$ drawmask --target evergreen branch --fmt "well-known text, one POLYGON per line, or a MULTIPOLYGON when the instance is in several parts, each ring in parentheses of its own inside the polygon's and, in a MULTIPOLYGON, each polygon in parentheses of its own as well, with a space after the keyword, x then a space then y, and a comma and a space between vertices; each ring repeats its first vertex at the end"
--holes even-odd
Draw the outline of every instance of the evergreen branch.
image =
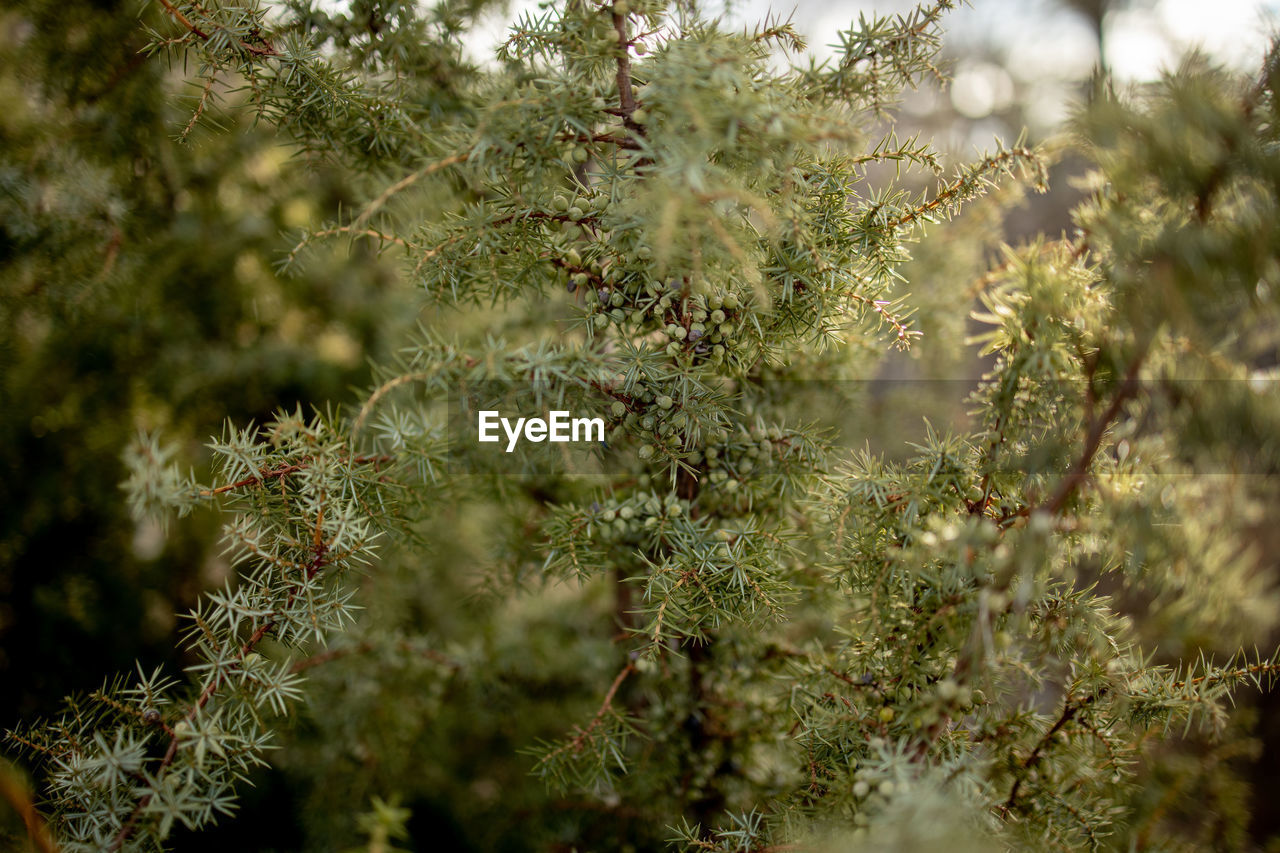
POLYGON ((1036 163, 1036 155, 1033 150, 1020 146, 990 155, 965 170, 964 174, 942 189, 930 200, 914 207, 885 223, 884 228, 891 232, 924 218, 928 218, 939 209, 971 199, 979 193, 989 174, 1009 171, 1015 163, 1036 163))
POLYGON ((1020 765, 1020 770, 1005 801, 1000 807, 1002 814, 1007 814, 1016 804, 1021 787, 1028 773, 1036 767, 1042 759, 1044 752, 1052 742, 1055 736, 1079 714, 1107 693, 1108 688, 1101 688, 1097 692, 1076 698, 1068 696, 1064 703, 1063 711, 1049 729, 1043 735, 1020 765))
POLYGON ((217 78, 216 74, 211 73, 206 80, 192 116, 179 135, 180 140, 186 140, 201 118, 205 110, 217 78))
POLYGON ((612 709, 612 704, 618 690, 627 677, 637 670, 633 662, 628 662, 615 678, 606 693, 601 704, 589 723, 584 727, 578 729, 576 734, 562 745, 544 755, 538 762, 538 766, 546 766, 555 759, 567 753, 579 754, 588 741, 605 720, 612 709))
MULTIPOLYGON (((159 0, 164 9, 176 20, 193 34, 205 41, 210 40, 211 35, 197 26, 176 6, 169 0, 159 0)), ((270 42, 263 38, 263 46, 255 45, 238 38, 235 42, 248 53, 261 57, 277 57, 281 55, 270 42)))
MULTIPOLYGON (((305 470, 308 464, 303 463, 293 463, 243 478, 235 482, 208 489, 202 489, 197 492, 200 497, 210 497, 252 486, 262 485, 271 479, 281 479, 295 473, 305 470)), ((360 465, 377 465, 393 461, 395 457, 385 454, 380 455, 358 455, 351 458, 353 462, 360 465)))
POLYGON ((397 376, 389 380, 378 387, 367 397, 352 425, 351 434, 353 438, 361 432, 369 416, 382 398, 397 388, 409 384, 426 380, 435 375, 436 371, 420 371, 397 376))
MULTIPOLYGON (((295 586, 290 592, 285 603, 277 614, 263 621, 241 645, 236 660, 229 668, 243 668, 246 659, 263 639, 277 627, 279 617, 292 606, 297 594, 295 586)), ((116 853, 135 831, 138 820, 152 800, 154 793, 149 791, 138 800, 108 847, 109 853, 116 853)), ((216 675, 205 687, 183 717, 186 723, 193 722, 225 682, 226 674, 225 670, 216 675)), ((326 556, 328 548, 322 539, 321 532, 323 513, 322 507, 315 526, 315 556, 306 569, 306 579, 311 581, 327 564, 326 556)), ((158 782, 166 768, 172 764, 176 756, 181 735, 174 726, 167 748, 152 777, 158 782)))
POLYGON ((1080 455, 1070 471, 1059 484, 1053 495, 1043 504, 1043 510, 1050 515, 1058 515, 1071 497, 1087 477, 1094 458, 1100 446, 1103 435, 1117 417, 1126 402, 1137 393, 1139 386, 1139 374, 1148 351, 1145 344, 1130 363, 1123 381, 1115 393, 1109 406, 1090 425, 1080 455))
POLYGON ((348 225, 329 228, 307 234, 288 252, 281 268, 288 268, 295 262, 299 254, 309 245, 312 240, 345 234, 357 237, 367 237, 378 240, 382 243, 388 243, 408 248, 409 243, 402 238, 371 228, 358 228, 353 225, 348 225))
POLYGON ((450 156, 434 162, 412 173, 391 185, 365 207, 349 227, 354 230, 362 230, 372 217, 396 195, 414 184, 421 179, 451 166, 466 162, 471 154, 464 153, 450 156))

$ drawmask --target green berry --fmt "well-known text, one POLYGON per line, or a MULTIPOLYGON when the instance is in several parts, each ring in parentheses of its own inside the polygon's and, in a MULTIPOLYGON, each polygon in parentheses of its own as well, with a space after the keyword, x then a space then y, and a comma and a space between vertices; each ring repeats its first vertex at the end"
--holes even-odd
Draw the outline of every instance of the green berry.
POLYGON ((614 417, 619 418, 623 417, 627 411, 625 404, 621 401, 614 401, 611 406, 611 411, 614 417))
POLYGON ((671 396, 663 395, 657 398, 656 402, 659 407, 663 409, 670 409, 674 402, 671 396))

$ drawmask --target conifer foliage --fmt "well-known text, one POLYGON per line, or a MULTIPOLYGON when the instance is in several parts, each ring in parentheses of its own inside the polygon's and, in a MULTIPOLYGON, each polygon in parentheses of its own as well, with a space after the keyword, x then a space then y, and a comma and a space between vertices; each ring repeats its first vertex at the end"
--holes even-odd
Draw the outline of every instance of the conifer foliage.
MULTIPOLYGON (((1252 544, 1274 492, 1280 410, 1274 387, 1280 199, 1275 65, 1245 81, 1195 61, 1139 97, 1099 88, 1074 130, 1093 166, 1072 234, 1009 250, 977 286, 985 372, 957 425, 933 427, 902 457, 849 451, 812 422, 802 387, 872 377, 886 350, 925 347, 902 284, 913 241, 948 239, 943 223, 1000 181, 1044 189, 1043 158, 1019 141, 949 170, 927 142, 897 137, 885 122, 902 90, 934 81, 947 1, 857 22, 828 62, 813 61, 788 23, 737 32, 689 5, 652 0, 556 3, 518 22, 489 73, 462 68, 446 46, 467 9, 364 3, 346 19, 306 7, 160 1, 169 16, 152 49, 194 63, 205 80, 234 75, 243 101, 310 151, 365 175, 369 203, 305 234, 284 264, 304 269, 317 242, 367 239, 393 255, 431 308, 421 333, 351 409, 230 427, 213 445, 213 482, 185 476, 161 438, 146 437, 130 453, 129 501, 140 517, 220 508, 239 575, 187 615, 185 678, 144 667, 70 703, 62 717, 8 735, 42 769, 50 828, 62 850, 159 850, 177 826, 197 828, 235 813, 237 786, 267 758, 321 658, 361 651, 342 638, 360 619, 357 573, 378 574, 380 549, 431 554, 430 518, 459 507, 495 519, 490 594, 518 598, 522 583, 559 584, 613 636, 592 710, 521 756, 552 797, 572 794, 599 803, 568 842, 706 851, 920 848, 943 839, 981 849, 1196 847, 1208 817, 1175 825, 1142 791, 1187 732, 1225 732, 1236 688, 1270 686, 1280 665, 1271 654, 1212 657, 1196 650, 1251 644, 1274 620, 1272 581, 1252 544), (462 390, 508 412, 562 409, 606 419, 596 474, 574 476, 521 453, 486 455, 441 406, 462 390)), ((449 673, 485 665, 479 651, 440 668, 449 673)))

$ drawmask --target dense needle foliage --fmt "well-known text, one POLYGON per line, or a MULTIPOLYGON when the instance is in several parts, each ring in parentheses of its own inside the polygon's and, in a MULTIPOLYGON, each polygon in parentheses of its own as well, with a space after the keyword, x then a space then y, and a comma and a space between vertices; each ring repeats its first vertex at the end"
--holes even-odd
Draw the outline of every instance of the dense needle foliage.
POLYGON ((304 275, 328 242, 378 246, 429 304, 421 330, 350 409, 283 410, 265 424, 231 423, 212 445, 212 478, 198 483, 161 436, 147 435, 128 452, 130 508, 156 521, 219 506, 237 575, 203 597, 183 622, 186 676, 144 665, 71 702, 59 718, 9 734, 41 770, 50 832, 63 850, 145 850, 234 814, 238 789, 284 739, 279 762, 312 783, 314 848, 349 845, 358 812, 373 849, 406 834, 394 794, 440 796, 476 846, 753 852, 781 848, 1172 849, 1240 845, 1239 790, 1212 744, 1232 743, 1231 696, 1274 681, 1276 656, 1240 653, 1272 627, 1277 603, 1256 534, 1274 500, 1280 406, 1275 389, 1280 180, 1275 65, 1248 81, 1193 61, 1151 90, 1121 97, 1101 83, 1073 129, 1092 166, 1072 233, 1004 252, 976 285, 947 264, 948 220, 1000 182, 1044 190, 1043 158, 1019 141, 957 166, 885 123, 903 89, 934 83, 946 1, 851 27, 832 61, 814 62, 785 22, 738 32, 688 6, 651 0, 558 3, 518 22, 490 72, 465 67, 451 41, 477 7, 355 3, 347 16, 291 5, 161 3, 167 15, 151 46, 200 75, 199 114, 220 94, 282 128, 310 158, 352 170, 369 200, 306 232, 281 264, 304 275), (972 286, 981 352, 965 351, 982 377, 958 414, 887 456, 840 445, 815 417, 832 409, 855 430, 886 351, 931 347, 912 322, 972 286), (487 452, 468 431, 475 407, 527 415, 559 408, 606 419, 608 439, 571 467, 534 451, 487 452), (930 240, 932 290, 908 299, 903 276, 914 241, 930 240), (540 782, 522 783, 470 756, 488 750, 540 782))

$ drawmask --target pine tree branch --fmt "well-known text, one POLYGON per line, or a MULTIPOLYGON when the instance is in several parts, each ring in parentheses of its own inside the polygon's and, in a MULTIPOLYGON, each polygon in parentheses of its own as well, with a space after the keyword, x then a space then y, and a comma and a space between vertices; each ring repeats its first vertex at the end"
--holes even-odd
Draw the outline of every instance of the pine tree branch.
MULTIPOLYGON (((235 482, 209 489, 203 489, 198 492, 199 497, 209 497, 222 494, 243 488, 262 484, 271 479, 281 479, 289 475, 306 469, 308 465, 299 463, 284 466, 247 477, 235 482)), ((351 458, 354 463, 363 465, 368 464, 376 465, 388 462, 394 461, 395 456, 385 455, 360 455, 351 458)))
POLYGON ((445 168, 465 162, 470 158, 470 153, 464 153, 451 156, 434 162, 394 183, 365 207, 358 217, 351 223, 350 228, 360 230, 370 221, 371 217, 396 195, 414 184, 419 180, 445 168))
POLYGON ((1139 384, 1139 373, 1148 352, 1145 344, 1128 367, 1125 378, 1106 409, 1091 424, 1081 453, 1073 467, 1041 509, 1050 515, 1058 515, 1072 496, 1088 476, 1089 470, 1106 431, 1117 417, 1125 403, 1138 392, 1139 384))
POLYGON ((1045 751, 1057 733, 1072 721, 1075 717, 1089 706, 1107 694, 1109 688, 1103 687, 1096 692, 1077 699, 1068 696, 1064 703, 1063 710, 1057 719, 1036 744, 1029 755, 1021 763, 1019 772, 1004 803, 1000 807, 1002 815, 1006 815, 1015 805, 1022 785, 1028 773, 1040 762, 1045 751))
MULTIPOLYGON (((169 0, 158 0, 168 13, 192 33, 203 40, 208 41, 212 36, 198 27, 177 7, 169 0)), ((254 45, 237 38, 236 43, 248 53, 261 57, 277 57, 282 55, 263 37, 263 46, 254 45)))
MULTIPOLYGON (((242 668, 247 657, 268 634, 275 629, 280 613, 287 611, 296 599, 297 590, 294 586, 277 615, 266 620, 254 630, 241 646, 236 660, 229 668, 242 668)), ((141 815, 152 800, 153 794, 149 792, 139 799, 107 849, 111 853, 118 851, 131 836, 141 815)), ((323 506, 316 521, 314 558, 306 569, 306 580, 312 580, 327 564, 326 556, 328 548, 322 539, 323 506)), ((209 702, 225 680, 226 672, 219 672, 203 690, 184 716, 184 721, 190 723, 209 702)), ((180 736, 177 731, 173 731, 165 753, 153 775, 158 781, 166 768, 170 766, 176 757, 180 736)))

